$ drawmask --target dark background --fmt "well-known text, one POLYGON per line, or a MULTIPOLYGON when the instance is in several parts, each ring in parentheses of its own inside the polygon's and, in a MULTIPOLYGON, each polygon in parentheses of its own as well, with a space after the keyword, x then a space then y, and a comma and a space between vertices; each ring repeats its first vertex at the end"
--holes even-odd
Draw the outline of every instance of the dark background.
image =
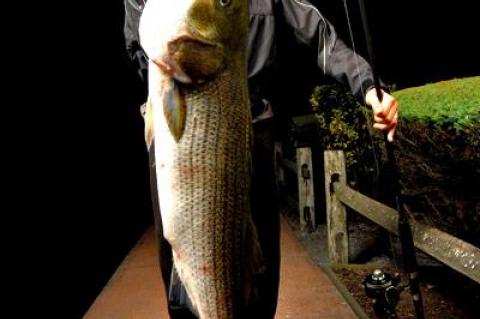
MULTIPOLYGON (((24 247, 31 275, 40 281, 40 293, 51 287, 56 294, 41 306, 59 313, 59 318, 81 318, 126 255, 152 221, 148 182, 147 154, 143 142, 143 125, 138 109, 144 94, 134 71, 127 62, 123 41, 123 0, 105 2, 73 3, 37 28, 38 36, 29 42, 45 59, 35 75, 35 97, 45 102, 26 105, 36 123, 30 133, 29 154, 35 154, 34 162, 30 161, 26 174, 30 181, 27 188, 35 190, 34 195, 22 198, 30 205, 32 237, 24 247)), ((479 26, 473 5, 467 1, 452 2, 400 0, 390 1, 371 0, 367 2, 379 72, 383 80, 400 88, 459 77, 480 75, 479 51, 477 47, 479 26)), ((280 64, 282 71, 278 78, 280 108, 291 114, 303 112, 312 87, 323 77, 314 67, 312 52, 296 45, 286 31, 281 37, 280 64)), ((322 1, 314 1, 346 42, 350 43, 342 0, 322 1)), ((357 50, 365 56, 365 48, 356 1, 348 1, 357 50)))

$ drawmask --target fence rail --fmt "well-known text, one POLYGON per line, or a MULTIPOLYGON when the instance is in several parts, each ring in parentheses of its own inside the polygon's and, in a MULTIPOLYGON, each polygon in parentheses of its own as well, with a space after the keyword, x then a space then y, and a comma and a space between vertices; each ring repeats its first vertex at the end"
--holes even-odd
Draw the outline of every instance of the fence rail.
POLYGON ((296 174, 297 174, 297 166, 295 162, 287 159, 283 159, 282 162, 283 167, 286 168, 292 172, 296 174))
MULTIPOLYGON (((325 187, 326 191, 329 252, 331 262, 338 263, 348 263, 348 236, 345 209, 346 205, 390 232, 398 235, 398 215, 397 211, 350 188, 346 183, 344 154, 340 151, 326 151, 324 155, 325 163, 325 187)), ((432 227, 410 220, 415 247, 475 281, 480 284, 480 249, 449 234, 432 227)))
MULTIPOLYGON (((342 151, 324 151, 324 159, 325 187, 327 215, 327 236, 330 262, 344 264, 348 263, 348 254, 349 250, 346 207, 350 208, 379 225, 391 233, 398 235, 398 212, 394 209, 383 204, 350 188, 347 183, 346 176, 345 158, 342 151)), ((415 247, 421 250, 434 258, 480 284, 480 249, 447 233, 435 228, 410 220, 415 247)), ((300 224, 304 230, 309 224, 315 229, 313 181, 311 149, 307 147, 298 148, 296 154, 297 162, 283 158, 281 145, 277 144, 276 150, 280 155, 276 159, 276 166, 281 172, 277 176, 281 175, 283 180, 283 168, 296 174, 298 183, 298 204, 300 224)))

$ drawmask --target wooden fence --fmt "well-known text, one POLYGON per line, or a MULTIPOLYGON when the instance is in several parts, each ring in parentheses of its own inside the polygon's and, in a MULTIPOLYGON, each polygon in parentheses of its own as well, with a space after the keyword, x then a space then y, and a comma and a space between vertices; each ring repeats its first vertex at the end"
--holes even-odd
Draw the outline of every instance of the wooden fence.
MULTIPOLYGON (((349 187, 346 178, 345 158, 342 151, 325 151, 324 160, 326 203, 329 254, 330 262, 344 264, 348 263, 348 236, 346 207, 348 207, 379 225, 391 233, 398 235, 398 215, 397 211, 356 191, 349 187)), ((421 250, 439 261, 480 284, 480 249, 447 233, 435 228, 410 220, 415 247, 421 250)), ((296 149, 296 163, 281 158, 281 147, 277 144, 276 151, 280 153, 277 157, 277 170, 280 171, 284 168, 296 173, 298 181, 298 200, 300 224, 303 230, 309 227, 315 228, 315 211, 314 202, 312 161, 311 150, 307 147, 296 149)))

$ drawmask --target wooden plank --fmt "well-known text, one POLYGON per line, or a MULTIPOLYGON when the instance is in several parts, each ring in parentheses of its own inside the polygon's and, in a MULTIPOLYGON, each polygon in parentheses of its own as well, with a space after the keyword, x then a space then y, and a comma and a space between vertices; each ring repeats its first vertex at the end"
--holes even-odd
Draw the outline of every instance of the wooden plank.
MULTIPOLYGON (((480 284, 480 249, 449 234, 432 227, 410 220, 415 247, 416 247, 452 268, 470 278, 480 284)), ((398 212, 391 208, 368 197, 348 187, 343 181, 334 184, 334 189, 337 199, 387 230, 398 235, 398 212)))
POLYGON ((295 162, 284 158, 282 161, 282 166, 287 169, 297 174, 297 166, 295 162))
POLYGON ((338 200, 336 193, 331 191, 332 178, 336 178, 341 183, 346 183, 346 172, 344 154, 340 151, 324 151, 325 180, 326 208, 329 255, 330 262, 334 263, 343 264, 348 263, 348 238, 346 212, 346 207, 338 200))
POLYGON ((428 226, 412 221, 411 224, 415 246, 435 258, 459 272, 465 275, 480 284, 480 249, 451 235, 433 227, 428 226))
POLYGON ((297 164, 298 195, 299 203, 300 225, 303 231, 314 231, 316 227, 315 215, 314 186, 313 176, 312 155, 311 149, 308 146, 303 148, 297 148, 296 152, 297 164))
POLYGON ((349 207, 386 229, 390 232, 397 234, 398 217, 398 213, 393 209, 362 194, 354 190, 347 186, 345 181, 340 181, 337 183, 333 183, 335 195, 336 193, 336 198, 349 207))

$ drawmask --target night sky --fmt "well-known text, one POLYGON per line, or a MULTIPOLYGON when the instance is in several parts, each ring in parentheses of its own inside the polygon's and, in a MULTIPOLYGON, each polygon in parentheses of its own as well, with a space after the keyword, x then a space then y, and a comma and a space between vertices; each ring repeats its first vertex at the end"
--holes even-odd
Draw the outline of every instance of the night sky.
MULTIPOLYGON (((36 185, 42 191, 35 208, 47 212, 41 222, 50 225, 41 229, 42 236, 49 237, 42 247, 42 258, 55 260, 52 275, 60 278, 59 294, 64 300, 61 318, 80 318, 106 283, 120 262, 152 220, 149 195, 147 157, 143 141, 143 127, 138 108, 142 101, 144 92, 135 77, 135 71, 128 65, 123 46, 123 0, 116 0, 104 4, 97 2, 68 7, 61 21, 70 27, 67 36, 48 36, 48 29, 39 40, 39 44, 52 43, 56 50, 46 52, 50 59, 45 68, 45 72, 53 72, 56 82, 43 90, 49 92, 47 107, 40 111, 48 120, 42 127, 47 135, 33 147, 44 165, 36 185), (56 64, 55 71, 49 71, 50 64, 56 64)), ((477 46, 479 30, 477 12, 469 1, 450 2, 409 0, 395 1, 367 0, 379 73, 383 80, 400 88, 459 77, 480 75, 480 50, 477 46)), ((281 36, 285 47, 297 50, 280 53, 282 71, 278 86, 289 91, 284 100, 293 113, 300 113, 312 86, 322 78, 321 73, 313 67, 311 52, 290 42, 291 35, 286 34, 281 36)), ((341 37, 350 43, 342 0, 313 1, 336 27, 341 37)), ((349 1, 356 46, 361 55, 366 53, 356 1, 349 1)), ((52 24, 48 26, 55 29, 64 24, 52 24)))

